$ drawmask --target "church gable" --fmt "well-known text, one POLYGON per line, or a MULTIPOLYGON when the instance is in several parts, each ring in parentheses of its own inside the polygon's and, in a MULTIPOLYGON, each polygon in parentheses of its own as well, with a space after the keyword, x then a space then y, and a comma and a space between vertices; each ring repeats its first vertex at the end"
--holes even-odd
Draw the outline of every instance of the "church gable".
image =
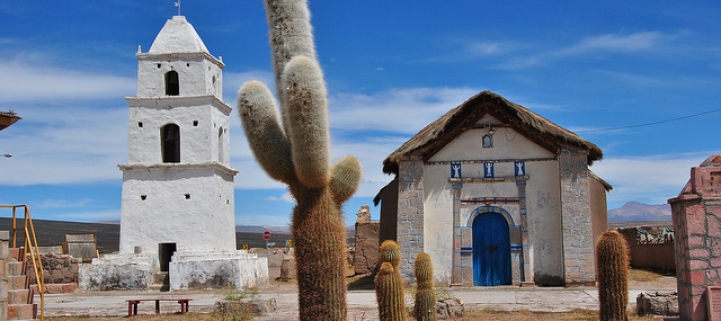
POLYGON ((480 128, 477 122, 487 115, 491 116, 510 128, 541 146, 550 151, 558 151, 568 146, 572 146, 576 149, 587 151, 588 155, 587 161, 589 165, 603 157, 601 149, 573 133, 524 107, 510 102, 497 94, 487 91, 483 91, 460 105, 452 109, 440 118, 428 125, 385 159, 383 171, 387 173, 398 173, 399 162, 405 158, 415 156, 427 161, 444 147, 463 133, 471 129, 480 128))
POLYGON ((545 147, 530 139, 510 124, 504 123, 490 115, 486 115, 476 122, 473 127, 461 133, 429 158, 429 162, 485 160, 500 160, 507 159, 511 160, 545 158, 554 158, 554 153, 545 147))

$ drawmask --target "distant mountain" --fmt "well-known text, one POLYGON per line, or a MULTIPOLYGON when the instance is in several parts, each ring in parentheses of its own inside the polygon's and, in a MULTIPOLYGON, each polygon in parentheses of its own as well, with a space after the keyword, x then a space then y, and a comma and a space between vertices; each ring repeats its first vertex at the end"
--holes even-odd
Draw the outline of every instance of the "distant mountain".
POLYGON ((649 205, 636 202, 629 202, 619 208, 608 211, 608 222, 651 221, 672 221, 670 204, 649 205))

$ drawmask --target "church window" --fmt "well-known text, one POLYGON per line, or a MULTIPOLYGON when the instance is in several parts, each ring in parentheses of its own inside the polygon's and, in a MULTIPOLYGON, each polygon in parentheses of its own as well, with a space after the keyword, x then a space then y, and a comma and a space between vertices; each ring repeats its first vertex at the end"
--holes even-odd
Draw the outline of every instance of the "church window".
POLYGON ((171 123, 166 125, 161 128, 161 143, 162 159, 164 163, 180 163, 180 137, 179 126, 171 123))
POLYGON ((138 127, 143 127, 143 123, 142 122, 138 122, 138 127))
POLYGON ((171 96, 175 96, 179 95, 179 82, 178 73, 175 71, 171 70, 165 74, 165 87, 166 95, 171 96))
POLYGON ((190 199, 190 194, 185 194, 184 197, 185 195, 185 199, 190 199))
POLYGON ((484 135, 482 139, 482 147, 485 148, 492 148, 493 146, 493 139, 491 135, 484 135))
POLYGON ((161 68, 161 64, 159 62, 157 65, 157 68, 161 68))
POLYGON ((196 120, 193 121, 193 126, 198 126, 198 121, 196 120))
POLYGON ((189 67, 189 63, 186 63, 186 67, 189 67))

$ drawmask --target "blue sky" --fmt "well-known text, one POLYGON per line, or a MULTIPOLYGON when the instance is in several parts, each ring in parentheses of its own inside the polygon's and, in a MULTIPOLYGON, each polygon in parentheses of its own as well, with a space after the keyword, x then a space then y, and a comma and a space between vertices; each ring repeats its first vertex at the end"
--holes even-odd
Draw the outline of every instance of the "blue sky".
MULTIPOLYGON (((370 204, 377 191, 393 178, 382 173, 382 159, 426 125, 481 90, 491 90, 538 113, 601 147, 606 157, 591 168, 616 188, 608 196, 609 210, 631 201, 660 205, 678 193, 688 179, 689 169, 719 150, 721 94, 721 5, 712 1, 591 1, 517 2, 468 0, 446 1, 314 1, 310 2, 318 54, 328 83, 334 158, 352 154, 360 158, 365 170, 359 193, 345 205, 349 225, 361 205, 370 204), (716 112, 662 124, 614 130, 605 129, 663 121, 710 111, 716 112)), ((123 97, 135 95, 138 44, 145 53, 166 21, 178 12, 171 1, 66 1, 9 0, 0 2, 0 111, 14 110, 24 119, 0 133, 0 154, 13 153, 10 159, 0 158, 0 204, 29 204, 34 218, 74 221, 119 220, 122 172, 116 166, 127 162, 127 104, 123 97)), ((212 54, 224 60, 224 100, 234 107, 237 89, 247 80, 260 79, 274 88, 263 5, 259 0, 184 1, 181 8, 212 54)), ((235 111, 231 117, 231 165, 241 172, 235 178, 236 223, 248 225, 287 225, 292 207, 284 186, 269 179, 254 162, 235 111)), ((370 208, 377 220, 379 208, 370 208)))

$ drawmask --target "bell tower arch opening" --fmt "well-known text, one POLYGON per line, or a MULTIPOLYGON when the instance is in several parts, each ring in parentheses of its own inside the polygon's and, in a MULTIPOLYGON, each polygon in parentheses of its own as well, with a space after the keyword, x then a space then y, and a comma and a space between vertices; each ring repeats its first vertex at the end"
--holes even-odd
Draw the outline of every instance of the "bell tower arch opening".
POLYGON ((161 129, 161 147, 162 159, 163 163, 180 163, 180 135, 179 126, 175 124, 171 123, 164 125, 161 129))
POLYGON ((179 77, 177 72, 173 70, 169 71, 165 74, 165 94, 169 96, 178 96, 179 94, 179 77))

